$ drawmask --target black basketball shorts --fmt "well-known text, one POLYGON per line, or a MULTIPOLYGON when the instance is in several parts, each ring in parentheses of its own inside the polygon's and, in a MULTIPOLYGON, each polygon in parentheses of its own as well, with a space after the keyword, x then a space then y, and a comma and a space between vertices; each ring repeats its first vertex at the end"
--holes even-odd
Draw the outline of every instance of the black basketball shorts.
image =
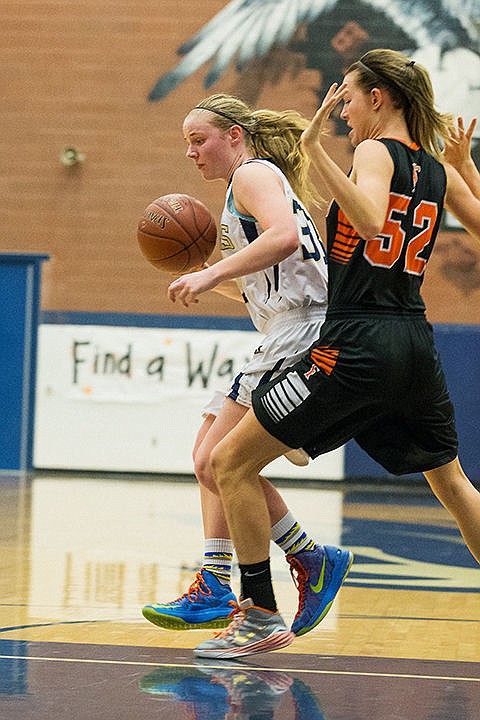
POLYGON ((453 460, 457 456, 458 445, 453 409, 438 355, 434 346, 432 328, 423 316, 381 316, 357 319, 326 319, 319 341, 314 344, 302 359, 270 382, 256 389, 252 397, 252 404, 256 417, 269 433, 292 448, 303 447, 312 458, 339 447, 352 438, 374 459, 390 473, 400 475, 430 470, 453 460))

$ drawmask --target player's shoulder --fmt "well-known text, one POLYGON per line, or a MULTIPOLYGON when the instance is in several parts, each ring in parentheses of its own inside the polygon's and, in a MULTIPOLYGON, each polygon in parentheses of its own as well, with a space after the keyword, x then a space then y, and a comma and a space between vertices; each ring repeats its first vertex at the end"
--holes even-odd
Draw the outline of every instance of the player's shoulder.
POLYGON ((355 148, 355 155, 369 155, 373 154, 384 155, 389 153, 388 147, 389 147, 388 138, 368 138, 361 141, 355 148))
POLYGON ((237 168, 233 174, 232 181, 235 187, 260 183, 276 182, 280 184, 283 174, 276 165, 267 159, 259 158, 250 158, 237 168))
POLYGON ((383 139, 372 139, 368 138, 360 142, 356 147, 354 153, 354 160, 353 164, 355 168, 364 167, 373 170, 377 167, 384 166, 390 168, 393 166, 393 161, 391 149, 387 143, 383 142, 383 139))
POLYGON ((246 160, 237 168, 234 174, 234 177, 250 177, 253 175, 274 175, 278 176, 283 174, 274 162, 267 158, 260 158, 254 157, 246 160))

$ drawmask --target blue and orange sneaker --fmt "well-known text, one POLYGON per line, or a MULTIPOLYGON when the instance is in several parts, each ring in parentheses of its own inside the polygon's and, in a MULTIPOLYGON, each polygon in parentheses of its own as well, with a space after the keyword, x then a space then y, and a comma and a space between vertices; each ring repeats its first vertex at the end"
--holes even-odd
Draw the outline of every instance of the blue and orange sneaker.
POLYGON ((331 608, 336 595, 348 574, 353 561, 353 553, 334 546, 317 546, 312 550, 302 551, 294 555, 287 555, 287 560, 290 565, 291 574, 299 592, 299 602, 298 609, 291 627, 291 631, 298 636, 304 635, 318 625, 331 608))
POLYGON ((202 568, 196 575, 196 579, 189 588, 187 592, 175 600, 163 604, 153 605, 146 605, 142 610, 142 614, 147 620, 160 627, 168 629, 180 630, 218 628, 226 627, 230 622, 229 616, 236 606, 236 598, 229 585, 222 585, 212 573, 202 568))

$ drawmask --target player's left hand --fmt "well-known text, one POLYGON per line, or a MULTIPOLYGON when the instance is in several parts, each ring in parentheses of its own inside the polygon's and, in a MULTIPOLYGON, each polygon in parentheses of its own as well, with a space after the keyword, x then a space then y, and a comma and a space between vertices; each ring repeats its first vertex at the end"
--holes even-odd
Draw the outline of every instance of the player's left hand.
POLYGON ((186 308, 189 304, 198 303, 197 296, 215 287, 215 283, 211 277, 210 268, 206 268, 196 272, 190 272, 178 278, 171 283, 168 288, 167 293, 168 298, 173 302, 179 299, 186 308))

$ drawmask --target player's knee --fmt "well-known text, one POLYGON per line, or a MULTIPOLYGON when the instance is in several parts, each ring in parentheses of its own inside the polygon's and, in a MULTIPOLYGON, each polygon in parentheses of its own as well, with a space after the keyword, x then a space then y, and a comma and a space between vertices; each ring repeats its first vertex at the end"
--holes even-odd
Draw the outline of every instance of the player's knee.
POLYGON ((228 446, 225 446, 221 444, 221 445, 215 447, 210 456, 210 466, 212 471, 212 475, 218 489, 222 489, 228 485, 230 481, 233 481, 235 473, 238 469, 238 465, 235 461, 235 455, 228 446))
POLYGON ((194 471, 197 482, 212 492, 217 492, 217 489, 210 462, 210 458, 198 452, 194 460, 194 471))

